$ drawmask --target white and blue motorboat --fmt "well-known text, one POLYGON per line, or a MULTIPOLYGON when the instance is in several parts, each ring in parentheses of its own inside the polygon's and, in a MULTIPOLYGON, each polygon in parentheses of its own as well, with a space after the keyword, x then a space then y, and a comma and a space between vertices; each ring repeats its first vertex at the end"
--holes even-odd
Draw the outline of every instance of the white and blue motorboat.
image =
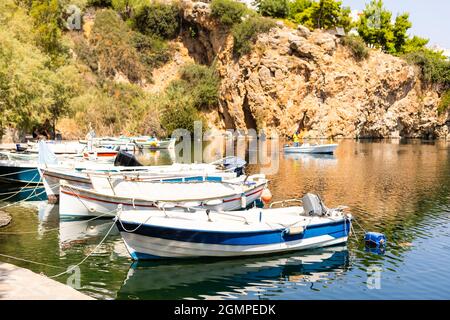
POLYGON ((327 209, 316 195, 308 194, 303 197, 303 206, 297 206, 265 209, 253 208, 248 210, 231 212, 203 210, 193 210, 125 211, 119 212, 115 219, 119 231, 132 259, 139 260, 166 258, 227 257, 269 254, 337 245, 347 241, 351 226, 351 214, 345 213, 343 207, 332 209, 327 209))

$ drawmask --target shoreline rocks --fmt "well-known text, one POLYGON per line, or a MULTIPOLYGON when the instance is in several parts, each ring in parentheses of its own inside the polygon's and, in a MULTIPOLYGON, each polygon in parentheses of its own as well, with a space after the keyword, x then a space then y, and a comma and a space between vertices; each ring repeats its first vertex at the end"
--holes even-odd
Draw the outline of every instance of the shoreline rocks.
POLYGON ((10 215, 9 214, 5 212, 0 210, 0 228, 6 226, 10 223, 12 219, 10 215))

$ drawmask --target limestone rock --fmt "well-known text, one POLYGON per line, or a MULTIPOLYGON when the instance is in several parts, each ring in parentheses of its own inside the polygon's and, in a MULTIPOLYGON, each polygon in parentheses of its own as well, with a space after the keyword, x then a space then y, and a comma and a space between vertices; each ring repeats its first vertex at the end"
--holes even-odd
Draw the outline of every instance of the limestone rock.
POLYGON ((7 225, 11 222, 11 216, 7 213, 3 211, 0 211, 0 227, 3 227, 7 225))
POLYGON ((201 34, 198 38, 202 49, 207 51, 204 63, 215 63, 222 80, 220 90, 220 107, 217 111, 215 126, 219 129, 233 128, 245 130, 251 128, 263 129, 267 133, 276 132, 281 135, 291 135, 298 130, 304 131, 306 137, 444 137, 450 136, 450 113, 439 114, 437 110, 442 92, 421 82, 419 69, 410 65, 400 58, 371 49, 368 59, 358 61, 346 46, 342 45, 336 35, 320 30, 311 31, 300 25, 294 30, 281 25, 258 37, 250 53, 237 59, 233 54, 233 39, 228 30, 222 28, 210 15, 207 3, 184 0, 186 8, 184 15, 187 20, 197 24, 201 34))

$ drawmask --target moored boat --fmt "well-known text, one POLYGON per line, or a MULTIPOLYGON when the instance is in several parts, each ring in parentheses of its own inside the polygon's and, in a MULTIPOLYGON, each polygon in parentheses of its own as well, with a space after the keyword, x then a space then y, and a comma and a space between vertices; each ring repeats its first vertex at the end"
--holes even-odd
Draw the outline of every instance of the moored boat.
POLYGON ((304 144, 297 146, 292 146, 286 145, 283 149, 285 153, 299 153, 320 154, 333 154, 336 149, 338 146, 338 144, 314 144, 304 143, 304 144))
POLYGON ((236 210, 244 208, 261 197, 263 191, 268 181, 261 175, 255 175, 247 177, 243 176, 225 181, 221 177, 213 176, 203 176, 189 177, 144 181, 113 179, 99 175, 90 175, 93 188, 89 189, 72 185, 64 182, 60 182, 60 216, 92 216, 115 215, 119 204, 128 209, 157 210, 161 207, 178 207, 207 208, 217 210, 236 210))
POLYGON ((222 211, 198 210, 194 212, 187 212, 179 210, 123 211, 118 213, 115 221, 131 257, 135 260, 166 258, 225 257, 256 255, 315 248, 341 244, 347 241, 351 225, 351 214, 344 212, 342 208, 329 209, 324 207, 315 195, 306 195, 303 202, 303 206, 264 209, 254 208, 244 211, 226 212, 222 211))

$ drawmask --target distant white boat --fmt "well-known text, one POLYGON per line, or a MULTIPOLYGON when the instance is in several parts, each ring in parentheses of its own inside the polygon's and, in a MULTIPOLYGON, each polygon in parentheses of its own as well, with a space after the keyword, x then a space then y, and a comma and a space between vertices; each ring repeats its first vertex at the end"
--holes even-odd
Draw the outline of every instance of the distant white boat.
POLYGON ((305 143, 298 146, 292 146, 286 145, 283 149, 285 153, 300 153, 321 154, 333 154, 335 150, 338 146, 338 144, 313 144, 305 143))

